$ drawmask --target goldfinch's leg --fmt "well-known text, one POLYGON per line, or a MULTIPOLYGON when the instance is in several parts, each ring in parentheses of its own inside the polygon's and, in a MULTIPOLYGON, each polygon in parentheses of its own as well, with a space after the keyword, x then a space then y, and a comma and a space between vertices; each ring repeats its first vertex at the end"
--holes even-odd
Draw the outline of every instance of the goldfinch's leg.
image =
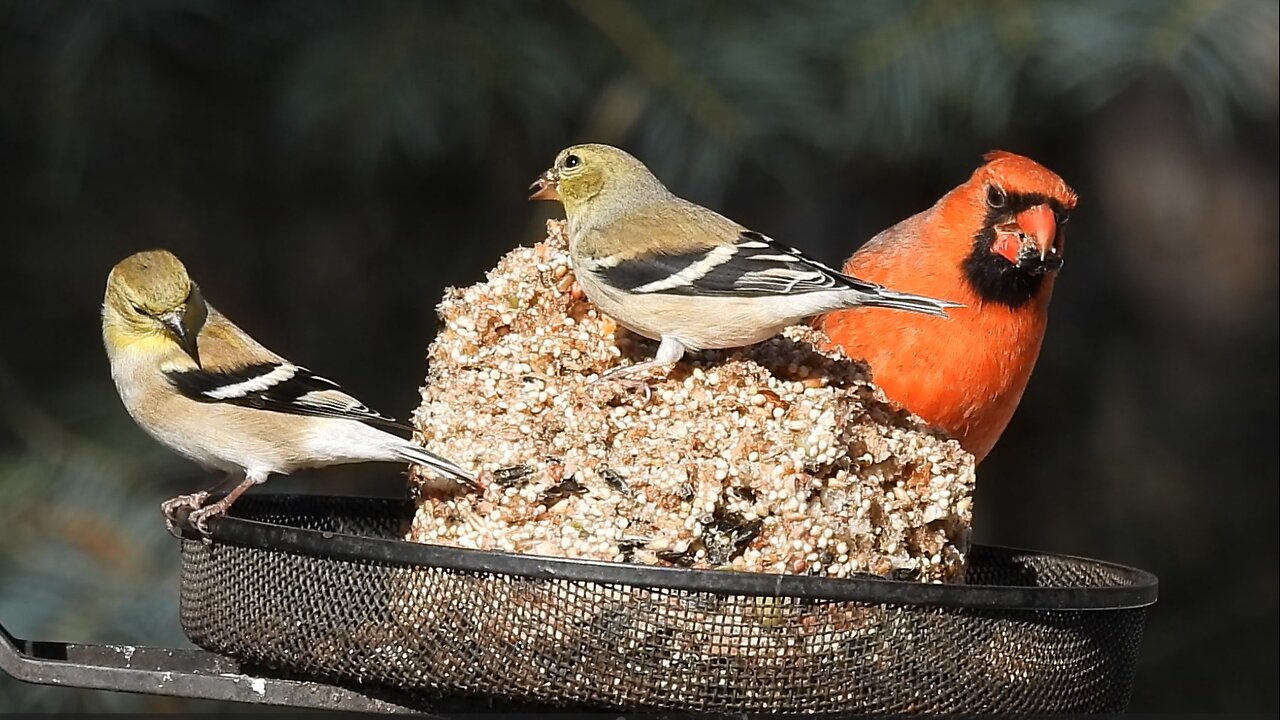
POLYGON ((201 508, 190 513, 189 518, 190 523, 203 535, 208 535, 207 522, 209 518, 224 514, 239 497, 250 488, 267 480, 268 472, 252 471, 246 474, 245 478, 222 499, 206 507, 201 508))
POLYGON ((627 390, 640 390, 643 394, 646 404, 651 398, 651 389, 647 380, 639 376, 658 368, 664 368, 664 373, 683 356, 684 346, 672 337, 664 336, 653 359, 633 365, 616 368, 605 373, 598 381, 608 385, 627 390))
POLYGON ((198 510, 211 494, 242 478, 242 473, 233 471, 226 473, 209 489, 178 496, 165 501, 160 505, 164 515, 168 532, 176 537, 180 537, 180 533, 176 530, 175 523, 178 511, 183 508, 193 511, 198 510))
POLYGON ((685 351, 684 345, 674 338, 669 336, 663 336, 653 359, 633 365, 615 368, 607 372, 601 377, 601 381, 620 382, 624 384, 638 384, 643 381, 636 380, 635 376, 643 374, 656 368, 669 368, 681 359, 685 351))

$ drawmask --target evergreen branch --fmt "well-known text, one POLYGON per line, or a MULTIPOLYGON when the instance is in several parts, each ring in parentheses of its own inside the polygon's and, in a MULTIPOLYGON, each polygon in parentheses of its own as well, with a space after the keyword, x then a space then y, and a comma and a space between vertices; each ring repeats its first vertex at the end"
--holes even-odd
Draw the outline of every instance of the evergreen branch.
POLYGON ((754 132, 753 122, 732 103, 706 78, 698 74, 631 4, 623 0, 570 0, 571 5, 614 44, 629 61, 655 86, 666 90, 705 131, 726 146, 737 151, 742 150, 754 132))

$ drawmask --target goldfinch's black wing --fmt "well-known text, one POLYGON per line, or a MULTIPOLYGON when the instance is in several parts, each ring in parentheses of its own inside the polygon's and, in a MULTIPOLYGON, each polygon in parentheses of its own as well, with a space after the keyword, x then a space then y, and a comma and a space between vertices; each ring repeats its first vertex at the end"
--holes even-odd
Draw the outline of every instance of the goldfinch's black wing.
POLYGON ((759 233, 744 230, 734 242, 690 252, 623 259, 604 258, 589 269, 610 285, 638 294, 658 293, 693 296, 735 296, 739 297, 791 295, 843 289, 851 289, 873 295, 882 288, 878 285, 845 275, 787 246, 759 233))
POLYGON ((196 401, 210 403, 223 403, 293 414, 346 419, 404 429, 408 428, 392 419, 374 411, 342 390, 337 383, 289 362, 262 362, 230 368, 174 371, 165 374, 178 393, 196 401))

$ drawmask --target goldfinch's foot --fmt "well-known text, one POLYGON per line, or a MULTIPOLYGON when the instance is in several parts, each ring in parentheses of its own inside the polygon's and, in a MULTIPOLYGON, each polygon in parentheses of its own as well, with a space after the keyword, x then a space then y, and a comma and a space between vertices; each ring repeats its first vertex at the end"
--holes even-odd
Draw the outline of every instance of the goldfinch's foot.
MULTIPOLYGON (((623 373, 616 371, 610 371, 596 380, 594 384, 599 391, 609 392, 611 396, 627 392, 640 391, 643 396, 643 400, 646 404, 651 400, 652 390, 647 379, 628 373, 623 373)), ((628 370, 632 368, 621 368, 618 370, 628 370)))
POLYGON ((210 531, 207 525, 209 519, 224 514, 232 503, 227 502, 228 497, 223 499, 208 506, 193 511, 189 514, 188 519, 191 525, 203 536, 206 543, 211 542, 210 537, 210 531))
POLYGON ((185 508, 191 511, 198 511, 210 494, 207 490, 194 493, 181 495, 162 502, 161 508, 165 518, 167 532, 181 539, 181 533, 177 531, 176 524, 178 511, 185 508))

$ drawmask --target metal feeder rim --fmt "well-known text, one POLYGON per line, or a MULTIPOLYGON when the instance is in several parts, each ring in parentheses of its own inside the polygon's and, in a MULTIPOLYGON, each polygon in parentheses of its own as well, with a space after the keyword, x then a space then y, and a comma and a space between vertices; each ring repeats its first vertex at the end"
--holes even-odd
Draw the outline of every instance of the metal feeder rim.
MULTIPOLYGON (((554 557, 472 549, 313 530, 226 515, 209 519, 210 537, 204 538, 188 521, 188 511, 181 510, 174 522, 184 539, 211 541, 250 548, 280 551, 326 559, 410 567, 430 567, 477 573, 493 573, 525 578, 585 582, 742 596, 779 597, 892 605, 919 605, 972 609, 1078 611, 1135 609, 1156 603, 1159 579, 1150 572, 1119 564, 1082 557, 999 546, 972 545, 971 552, 987 550, 1076 561, 1106 568, 1127 580, 1130 584, 1101 587, 1046 586, 1040 587, 962 584, 938 584, 886 579, 871 575, 842 578, 655 566, 632 563, 554 557)), ((413 505, 405 499, 344 496, 261 494, 252 499, 268 503, 296 497, 340 503, 363 503, 370 508, 380 503, 403 517, 413 512, 413 505)))

